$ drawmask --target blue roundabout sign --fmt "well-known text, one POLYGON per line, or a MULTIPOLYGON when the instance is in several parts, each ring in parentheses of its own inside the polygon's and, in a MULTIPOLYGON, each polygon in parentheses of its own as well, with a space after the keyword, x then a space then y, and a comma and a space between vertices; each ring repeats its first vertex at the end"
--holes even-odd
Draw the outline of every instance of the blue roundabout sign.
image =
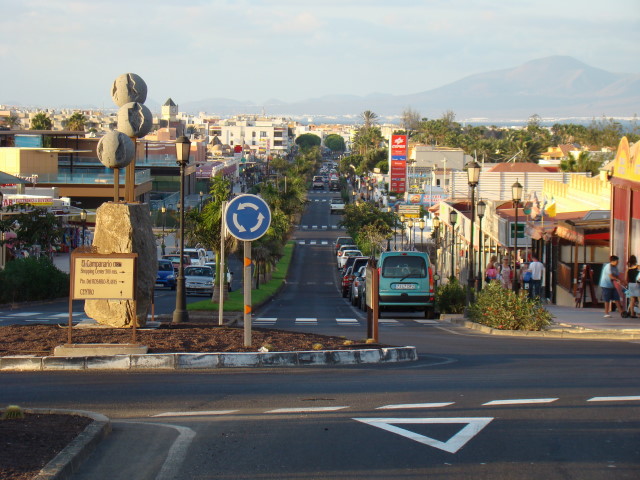
POLYGON ((255 195, 246 194, 236 197, 228 203, 225 215, 225 223, 229 233, 238 239, 244 241, 251 241, 256 240, 264 235, 267 231, 271 222, 271 212, 267 203, 261 198, 255 195))

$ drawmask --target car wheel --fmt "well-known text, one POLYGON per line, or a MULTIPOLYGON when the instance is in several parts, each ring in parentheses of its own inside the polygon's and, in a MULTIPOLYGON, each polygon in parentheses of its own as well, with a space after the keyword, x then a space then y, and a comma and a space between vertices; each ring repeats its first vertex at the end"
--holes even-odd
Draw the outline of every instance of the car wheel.
POLYGON ((427 307, 424 313, 425 319, 434 319, 435 317, 435 311, 434 307, 427 307))

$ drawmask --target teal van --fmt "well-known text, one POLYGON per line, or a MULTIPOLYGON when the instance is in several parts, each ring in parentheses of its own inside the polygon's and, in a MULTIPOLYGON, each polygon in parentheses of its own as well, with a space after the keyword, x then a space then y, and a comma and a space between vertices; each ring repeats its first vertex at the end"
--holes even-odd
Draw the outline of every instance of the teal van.
POLYGON ((432 318, 435 311, 435 295, 434 280, 428 256, 425 252, 406 251, 388 251, 380 254, 378 262, 379 280, 379 304, 380 310, 391 309, 409 308, 425 312, 425 318, 432 318))

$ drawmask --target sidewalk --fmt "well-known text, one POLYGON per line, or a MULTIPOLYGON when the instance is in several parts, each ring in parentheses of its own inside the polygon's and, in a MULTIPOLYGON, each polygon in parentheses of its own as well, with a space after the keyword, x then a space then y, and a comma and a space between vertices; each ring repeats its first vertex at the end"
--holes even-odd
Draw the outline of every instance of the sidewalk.
POLYGON ((603 318, 604 310, 601 308, 579 308, 551 305, 547 305, 546 308, 554 317, 554 321, 561 326, 569 326, 581 329, 597 331, 605 331, 621 333, 640 333, 640 318, 621 318, 619 312, 613 312, 611 318, 603 318))

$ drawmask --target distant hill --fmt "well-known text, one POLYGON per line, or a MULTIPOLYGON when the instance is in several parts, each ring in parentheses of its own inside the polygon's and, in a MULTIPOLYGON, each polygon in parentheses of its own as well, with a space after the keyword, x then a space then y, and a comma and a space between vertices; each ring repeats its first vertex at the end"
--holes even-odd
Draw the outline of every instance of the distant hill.
POLYGON ((337 119, 353 118, 365 110, 372 110, 382 117, 397 116, 408 107, 418 111, 423 117, 438 118, 447 110, 453 110, 459 120, 467 118, 485 118, 493 120, 525 119, 534 114, 546 117, 630 117, 640 112, 640 75, 634 74, 614 73, 589 66, 571 57, 565 56, 553 56, 527 62, 514 68, 488 72, 469 76, 444 86, 418 93, 406 95, 374 94, 365 96, 349 95, 335 95, 313 98, 298 102, 287 103, 273 98, 265 102, 241 101, 222 98, 215 98, 181 104, 180 110, 195 113, 204 111, 212 114, 227 115, 242 113, 261 113, 263 109, 270 115, 281 115, 305 117, 325 116, 337 119))

